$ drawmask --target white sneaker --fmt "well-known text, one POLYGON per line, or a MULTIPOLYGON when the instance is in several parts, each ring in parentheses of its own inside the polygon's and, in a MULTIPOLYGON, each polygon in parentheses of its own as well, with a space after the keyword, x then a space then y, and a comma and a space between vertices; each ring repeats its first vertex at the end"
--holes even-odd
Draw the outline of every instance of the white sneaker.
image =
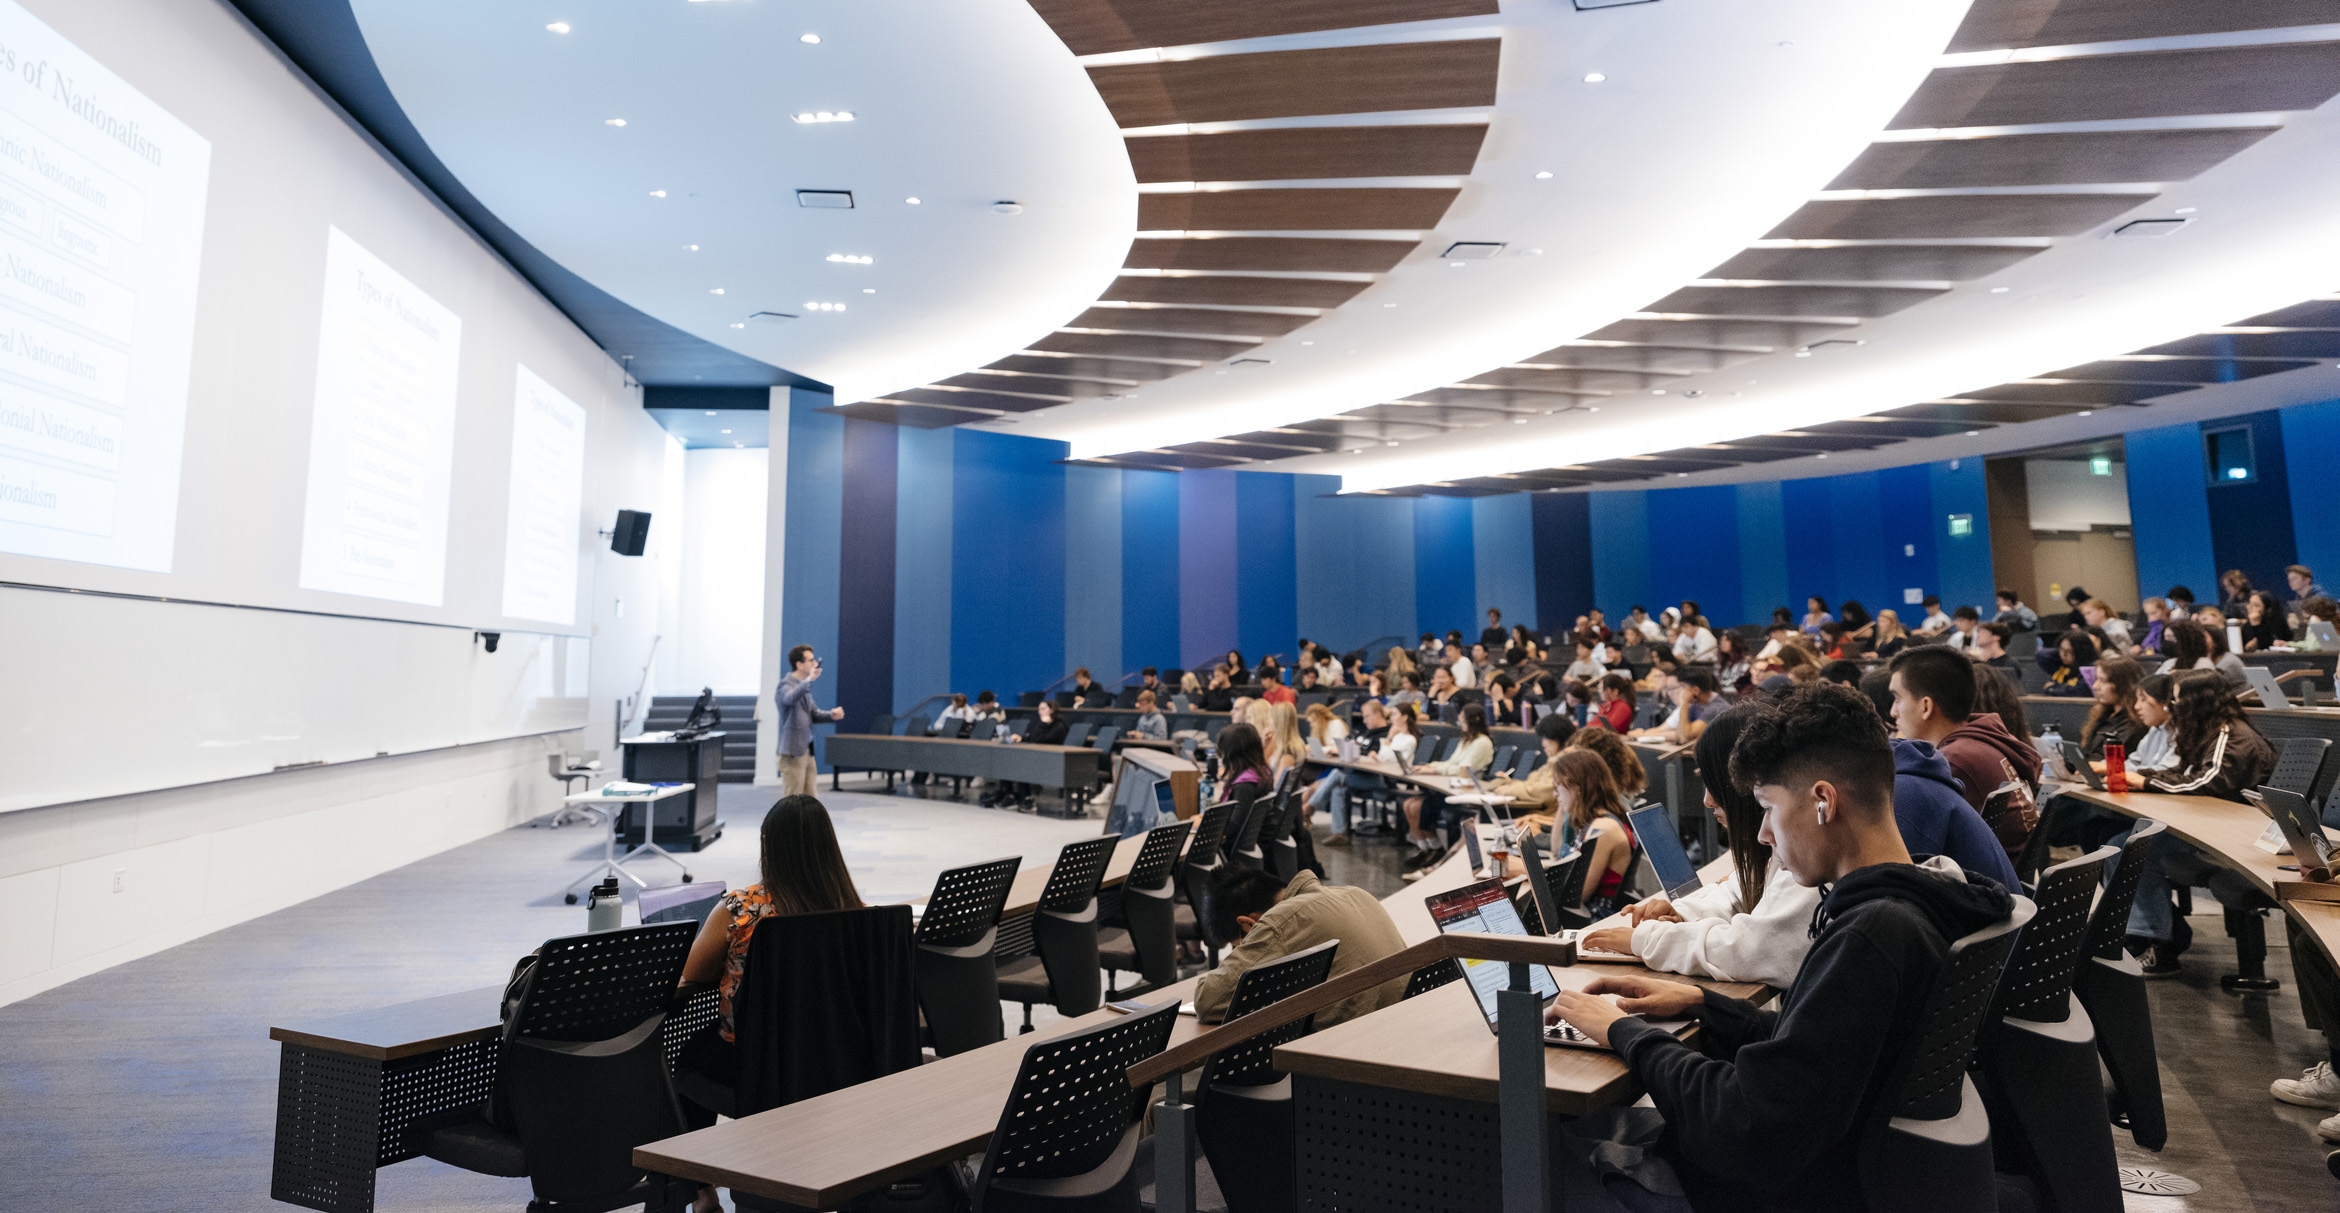
MULTIPOLYGON (((2320 1062, 2304 1071, 2299 1079, 2277 1079, 2270 1086, 2271 1094, 2280 1101, 2288 1104, 2340 1111, 2340 1075, 2336 1075, 2329 1062, 2320 1062)), ((2329 1139, 2340 1143, 2340 1117, 2333 1117, 2318 1129, 2329 1139)))
POLYGON ((2340 1113, 2320 1121, 2316 1128, 2317 1135, 2328 1143, 2340 1144, 2340 1113))

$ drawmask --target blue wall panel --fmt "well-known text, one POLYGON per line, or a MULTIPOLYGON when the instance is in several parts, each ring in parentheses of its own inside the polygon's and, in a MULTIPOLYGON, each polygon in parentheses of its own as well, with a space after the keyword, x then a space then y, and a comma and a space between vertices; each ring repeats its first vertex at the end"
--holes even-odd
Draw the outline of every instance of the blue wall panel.
POLYGON ((1178 473, 1136 470, 1121 471, 1121 659, 1131 667, 1151 665, 1164 669, 1185 667, 1179 643, 1179 553, 1178 473))
MULTIPOLYGON (((842 515, 843 421, 838 416, 816 412, 832 403, 830 394, 792 389, 789 409, 786 466, 781 650, 800 644, 811 645, 819 655, 834 662, 838 636, 838 591, 842 515)), ((774 688, 762 688, 760 694, 769 697, 774 688)))
POLYGON ((1898 599, 1880 565, 1886 549, 1880 502, 1879 477, 1874 471, 1827 478, 1832 513, 1830 532, 1834 541, 1835 587, 1830 593, 1832 604, 1839 606, 1845 599, 1856 599, 1871 612, 1898 599))
POLYGON ((2190 423, 2129 432, 2125 436, 2125 459, 2140 592, 2144 596, 2161 596, 2172 585, 2186 584, 2202 602, 2215 597, 2217 571, 2212 542, 2202 439, 2199 425, 2190 423))
POLYGON ((951 580, 954 515, 952 492, 953 453, 957 428, 919 429, 905 427, 900 430, 896 512, 893 711, 901 713, 928 696, 951 687, 951 580))
POLYGON ((1296 659, 1298 610, 1295 580, 1294 484, 1291 475, 1274 473, 1236 473, 1237 624, 1238 644, 1255 662, 1262 653, 1279 653, 1287 664, 1296 659))
POLYGON ((1772 609, 1783 606, 1796 610, 1788 576, 1786 526, 1779 481, 1735 485, 1740 576, 1740 614, 1732 618, 1709 612, 1709 619, 1727 627, 1739 623, 1768 623, 1772 609))
POLYGON ((1299 633, 1342 653, 1389 636, 1403 636, 1410 648, 1416 630, 1413 525, 1413 502, 1409 499, 1372 496, 1330 496, 1339 487, 1336 476, 1295 476, 1295 574, 1299 633))
POLYGON ((1807 608, 1806 597, 1821 595, 1833 616, 1841 597, 1837 592, 1837 565, 1832 523, 1833 491, 1827 478, 1782 481, 1780 486, 1786 545, 1786 572, 1792 616, 1800 622, 1807 608))
POLYGON ((1879 564, 1885 580, 1877 601, 1868 603, 1872 611, 1893 608, 1906 627, 1924 618, 1921 605, 1908 600, 1908 591, 1915 590, 1919 599, 1939 592, 1939 568, 1933 531, 1929 524, 1933 512, 1931 475, 1928 465, 1911 465, 1878 472, 1879 510, 1885 549, 1879 564))
POLYGON ((1738 494, 1732 485, 1646 491, 1646 534, 1651 545, 1646 606, 1654 616, 1686 599, 1695 601, 1708 618, 1729 623, 1742 619, 1738 529, 1734 521, 1738 494))
POLYGON ((1477 616, 1483 629, 1486 610, 1501 609, 1505 628, 1522 623, 1534 628, 1539 617, 1534 563, 1535 551, 1531 495, 1522 493, 1471 499, 1476 584, 1477 616))
POLYGON ((1574 619, 1600 604, 1594 598, 1595 582, 1589 494, 1530 493, 1539 633, 1556 636, 1573 627, 1574 619))
MULTIPOLYGON (((1219 659, 1238 644, 1235 473, 1221 469, 1182 472, 1178 479, 1178 575, 1181 665, 1189 668, 1219 659)), ((1246 651, 1245 659, 1256 665, 1258 654, 1246 651)))
POLYGON ((1595 605, 1603 607, 1612 626, 1621 624, 1633 603, 1661 609, 1663 603, 1651 604, 1649 527, 1646 490, 1587 493, 1595 605))
POLYGON ((1442 636, 1450 630, 1463 632, 1466 644, 1476 637, 1484 622, 1477 614, 1477 585, 1470 499, 1422 496, 1414 499, 1414 569, 1417 631, 1432 631, 1442 636))
POLYGON ((1933 511, 1928 523, 1935 537, 1939 583, 1937 590, 1948 612, 1960 605, 1975 605, 1979 611, 1993 606, 1994 589, 1989 538, 1990 530, 1984 464, 1980 458, 1928 465, 1933 511), (1948 534, 1951 515, 1970 515, 1972 526, 1969 534, 1955 537, 1948 534))
POLYGON ((839 532, 838 639, 832 664, 836 702, 846 713, 838 727, 847 731, 865 731, 873 716, 891 711, 894 687, 896 528, 899 426, 881 422, 848 418, 843 433, 842 513, 839 532))
MULTIPOLYGON (((2220 570, 2240 568, 2256 586, 2289 597, 2283 569, 2296 561, 2292 504, 2281 420, 2275 411, 2267 411, 2205 424, 2205 430, 2247 426, 2251 434, 2257 468, 2256 479, 2246 483, 2211 482, 2206 491, 2214 559, 2220 570)), ((2334 453, 2325 450, 2309 457, 2316 462, 2329 462, 2334 453)))
MULTIPOLYGON (((2285 408, 2280 413, 2295 536, 2296 561, 2316 570, 2320 582, 2330 589, 2340 574, 2340 400, 2285 408)), ((2279 582, 2275 588, 2288 595, 2288 586, 2279 582)))
POLYGON ((1075 466, 1065 468, 1066 574, 1063 583, 1065 621, 1064 668, 1087 666, 1098 680, 1113 684, 1129 667, 1123 655, 1123 601, 1122 473, 1119 469, 1075 466))
POLYGON ((962 429, 956 441, 953 480, 954 511, 959 518, 984 522, 954 529, 952 565, 952 689, 969 693, 988 688, 1010 699, 1019 690, 1039 688, 1063 675, 1065 550, 1064 443, 962 429))

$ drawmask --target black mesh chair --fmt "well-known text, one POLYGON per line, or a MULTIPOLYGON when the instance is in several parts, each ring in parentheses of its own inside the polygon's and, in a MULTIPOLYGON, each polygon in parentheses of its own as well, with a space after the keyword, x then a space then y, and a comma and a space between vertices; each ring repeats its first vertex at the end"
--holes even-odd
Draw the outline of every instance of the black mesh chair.
POLYGON ((1098 890, 1120 836, 1103 835, 1064 846, 1045 886, 1031 924, 1034 952, 998 964, 999 995, 1024 1006, 1023 1032, 1033 1032, 1032 1009, 1036 1003, 1049 1002, 1064 1016, 1081 1016, 1097 1009, 1101 1001, 1098 914, 1098 890))
POLYGON ((1120 727, 1111 725, 1098 728, 1088 742, 1089 746, 1105 754, 1110 754, 1117 739, 1123 731, 1120 727))
POLYGON ((1996 1168, 2029 1177, 2061 1213, 2121 1213, 2122 1197, 2092 1022, 2071 991, 2084 955, 2091 905, 2106 865, 2119 851, 2109 846, 2042 870, 2034 895, 2037 910, 2010 955, 1979 1044, 1978 1076, 1991 1123, 1996 1168))
POLYGON ((949 1056, 1004 1039, 996 963, 993 957, 999 919, 1022 858, 1008 857, 941 872, 918 923, 914 964, 918 1000, 927 1033, 938 1056, 949 1056))
POLYGON ((489 1175, 530 1178, 534 1194, 529 1213, 600 1213, 653 1199, 645 1172, 631 1162, 634 1147, 684 1132, 685 1123, 670 1082, 661 1032, 698 924, 674 922, 546 940, 504 1023, 494 1087, 488 1103, 419 1120, 407 1130, 424 1155, 453 1166, 489 1175))
POLYGON ((2018 895, 2009 918, 1954 941, 1932 991, 1919 1045, 1905 1064, 1885 1120, 1865 1128, 1859 1148, 1860 1179, 1870 1207, 1917 1213, 1968 1213, 1996 1208, 1997 1194, 1989 1117, 1967 1070, 2016 934, 2034 914, 2033 902, 2018 895))
POLYGON ((1510 771, 1513 778, 1525 781, 1541 764, 1543 759, 1541 745, 1530 747, 1522 747, 1516 757, 1510 771))
POLYGON ((997 734, 1001 722, 995 719, 985 718, 975 722, 969 735, 970 740, 983 741, 992 740, 997 734))
POLYGON ((1068 725, 1066 736, 1062 744, 1069 747, 1081 747, 1086 745, 1093 727, 1090 723, 1083 722, 1068 725))
MULTIPOLYGON (((1251 1038, 1208 1059, 1197 1085, 1197 1137, 1231 1213, 1287 1213, 1296 1207, 1295 1152, 1296 1123, 1289 1077, 1279 1076, 1272 1063, 1273 1050, 1312 1031, 1313 1015, 1251 1038)), ((1226 1014, 1230 1021, 1318 985, 1327 980, 1337 951, 1336 939, 1241 973, 1226 1014)))
POLYGON ((1261 846, 1261 837, 1270 817, 1275 815, 1275 796, 1272 788, 1258 796, 1229 823, 1230 832, 1224 848, 1224 857, 1233 866, 1264 870, 1265 862, 1261 846))
POLYGON ((1517 748, 1514 744, 1503 744, 1495 747, 1487 772, 1489 776, 1506 773, 1511 769, 1517 748))
POLYGON ((2166 824, 2141 819, 2130 833, 2093 912, 2084 944, 2084 958, 2075 976, 2074 993, 2094 1025, 2097 1049, 2111 1081, 2108 1113, 2113 1123, 2126 1126, 2138 1146, 2157 1152, 2167 1143, 2167 1129, 2149 1001, 2141 966, 2123 945, 2140 874, 2166 824))
POLYGON ((1117 976, 1124 971, 1138 973, 1141 984, 1132 991, 1137 993, 1177 982, 1177 911, 1175 874, 1181 853, 1194 830, 1194 822, 1177 822, 1150 830, 1122 886, 1121 912, 1125 925, 1099 931, 1099 960, 1109 977, 1109 998, 1122 998, 1117 976))
POLYGON ((1034 1044, 1026 1053, 972 1187, 973 1213, 1140 1213, 1136 1158, 1143 1109, 1151 1088, 1132 1090, 1126 1070, 1166 1049, 1175 1024, 1177 1003, 1168 1000, 1159 1007, 1034 1044))
POLYGON ((1207 807, 1198 817, 1193 838, 1178 874, 1178 881, 1184 901, 1174 908, 1180 941, 1196 941, 1204 947, 1210 967, 1216 967, 1218 953, 1228 942, 1218 938, 1209 916, 1203 912, 1214 878, 1225 866, 1225 832, 1234 807, 1230 804, 1223 803, 1207 807))
POLYGON ((1264 869, 1281 881, 1289 882, 1300 868, 1300 850, 1294 835, 1302 814, 1306 811, 1301 782, 1301 767, 1295 763, 1277 782, 1273 814, 1263 822, 1258 843, 1264 869))
POLYGON ((1583 889, 1586 871, 1595 856, 1592 848, 1580 847, 1546 866, 1546 882, 1558 905, 1543 924, 1545 933, 1555 933, 1561 930, 1580 929, 1590 925, 1593 919, 1583 908, 1583 889))
POLYGON ((1415 971, 1410 975, 1402 999, 1410 999, 1461 979, 1462 973, 1459 961, 1450 958, 1434 962, 1415 971))

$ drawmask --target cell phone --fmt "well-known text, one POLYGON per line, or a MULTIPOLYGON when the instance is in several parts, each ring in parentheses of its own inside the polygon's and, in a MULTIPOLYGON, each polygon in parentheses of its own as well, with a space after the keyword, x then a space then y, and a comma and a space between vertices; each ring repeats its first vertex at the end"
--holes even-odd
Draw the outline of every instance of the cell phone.
POLYGON ((1106 1003, 1107 1007, 1123 1014, 1135 1014, 1143 1012, 1149 1009, 1147 1005, 1135 1000, 1125 1000, 1106 1003))

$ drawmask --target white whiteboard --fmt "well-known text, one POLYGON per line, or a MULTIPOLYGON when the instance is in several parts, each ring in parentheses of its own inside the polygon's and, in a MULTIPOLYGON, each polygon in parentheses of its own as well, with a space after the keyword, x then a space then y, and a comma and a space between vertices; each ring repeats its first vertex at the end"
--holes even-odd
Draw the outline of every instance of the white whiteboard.
POLYGON ((0 586, 0 796, 0 812, 260 774, 291 765, 341 762, 583 727, 587 715, 588 639, 506 631, 492 656, 463 628, 0 586))

